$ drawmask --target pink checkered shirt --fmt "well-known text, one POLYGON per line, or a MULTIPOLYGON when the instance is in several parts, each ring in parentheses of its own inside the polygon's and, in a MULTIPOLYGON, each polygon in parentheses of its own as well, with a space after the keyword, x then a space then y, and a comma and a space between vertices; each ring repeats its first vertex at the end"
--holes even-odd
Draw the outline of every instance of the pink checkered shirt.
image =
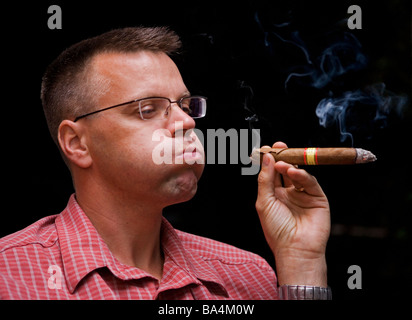
POLYGON ((255 254, 209 239, 176 230, 163 218, 161 238, 165 258, 162 278, 160 282, 143 270, 120 263, 113 255, 72 195, 65 210, 61 214, 46 217, 20 231, 0 239, 0 299, 7 299, 196 299, 277 299, 277 280, 274 272, 265 260, 255 254))

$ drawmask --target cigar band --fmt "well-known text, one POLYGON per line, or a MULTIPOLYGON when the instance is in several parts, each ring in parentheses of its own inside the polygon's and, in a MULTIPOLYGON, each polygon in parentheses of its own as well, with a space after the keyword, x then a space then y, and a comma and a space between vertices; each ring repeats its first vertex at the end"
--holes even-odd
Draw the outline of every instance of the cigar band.
POLYGON ((305 148, 304 153, 304 161, 305 165, 317 165, 318 163, 317 158, 317 154, 318 148, 305 148))

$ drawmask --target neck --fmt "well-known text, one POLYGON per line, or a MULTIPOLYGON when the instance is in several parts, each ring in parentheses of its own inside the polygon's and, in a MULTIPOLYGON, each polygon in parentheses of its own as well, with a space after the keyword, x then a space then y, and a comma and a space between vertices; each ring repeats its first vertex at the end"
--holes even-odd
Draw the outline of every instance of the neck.
POLYGON ((162 207, 156 207, 151 204, 141 202, 132 197, 129 198, 123 194, 116 193, 112 191, 106 192, 100 189, 93 192, 76 187, 76 198, 79 204, 109 248, 118 261, 126 265, 134 266, 147 272, 158 279, 161 279, 163 268, 163 258, 160 240, 160 234, 162 218, 162 207))

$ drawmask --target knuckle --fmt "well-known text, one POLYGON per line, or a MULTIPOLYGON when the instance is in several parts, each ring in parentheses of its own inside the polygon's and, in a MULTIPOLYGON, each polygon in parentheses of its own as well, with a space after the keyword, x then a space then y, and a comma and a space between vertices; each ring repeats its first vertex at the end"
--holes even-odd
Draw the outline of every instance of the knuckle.
POLYGON ((312 179, 312 180, 314 184, 317 184, 318 182, 317 178, 315 176, 311 175, 308 176, 312 179))
POLYGON ((257 180, 258 184, 262 184, 266 182, 266 178, 263 172, 261 172, 258 176, 257 180))

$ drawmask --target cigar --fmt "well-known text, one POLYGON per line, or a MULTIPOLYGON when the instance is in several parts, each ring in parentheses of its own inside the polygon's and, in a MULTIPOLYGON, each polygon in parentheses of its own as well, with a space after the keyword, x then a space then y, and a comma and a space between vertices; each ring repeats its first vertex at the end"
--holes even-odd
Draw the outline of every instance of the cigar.
POLYGON ((295 165, 346 165, 367 163, 376 161, 377 159, 375 155, 369 151, 358 148, 274 148, 264 147, 262 148, 256 148, 252 151, 251 158, 254 163, 261 163, 263 158, 264 154, 268 153, 272 155, 275 161, 283 161, 295 165))

